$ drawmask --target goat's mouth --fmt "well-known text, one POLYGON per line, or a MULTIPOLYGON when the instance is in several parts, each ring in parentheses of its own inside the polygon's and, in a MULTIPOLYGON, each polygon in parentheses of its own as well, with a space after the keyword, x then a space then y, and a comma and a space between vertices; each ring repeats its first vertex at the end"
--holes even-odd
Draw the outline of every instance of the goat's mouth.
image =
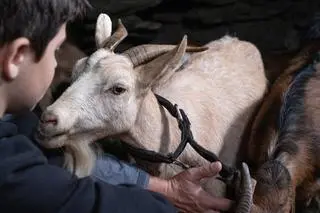
POLYGON ((57 133, 48 135, 49 134, 45 134, 43 131, 39 130, 35 133, 35 137, 39 144, 46 148, 58 148, 63 146, 68 139, 69 132, 67 131, 57 133))
POLYGON ((59 148, 64 146, 70 143, 91 143, 99 139, 106 137, 106 135, 105 131, 101 130, 93 129, 88 129, 83 131, 79 130, 77 131, 73 129, 56 132, 52 133, 52 132, 48 133, 43 131, 42 132, 40 127, 35 135, 35 137, 39 144, 46 148, 59 148))

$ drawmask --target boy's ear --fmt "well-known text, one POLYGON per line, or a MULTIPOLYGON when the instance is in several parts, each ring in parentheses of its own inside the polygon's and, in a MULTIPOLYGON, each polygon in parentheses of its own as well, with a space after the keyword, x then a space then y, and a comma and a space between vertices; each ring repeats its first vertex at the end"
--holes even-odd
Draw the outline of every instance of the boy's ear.
POLYGON ((14 80, 19 74, 21 70, 21 65, 25 59, 26 57, 26 50, 29 48, 30 44, 29 40, 26 38, 19 38, 11 42, 4 47, 5 48, 3 60, 2 66, 3 64, 2 70, 3 74, 1 75, 6 79, 4 80, 10 81, 14 80))

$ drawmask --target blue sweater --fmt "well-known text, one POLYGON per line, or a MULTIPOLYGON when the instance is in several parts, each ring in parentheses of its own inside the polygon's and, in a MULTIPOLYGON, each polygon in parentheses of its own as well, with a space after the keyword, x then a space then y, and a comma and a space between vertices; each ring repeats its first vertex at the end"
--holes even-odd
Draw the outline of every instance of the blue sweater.
POLYGON ((126 184, 112 185, 98 179, 90 177, 79 179, 74 176, 65 170, 55 165, 48 162, 48 160, 41 150, 28 138, 28 132, 22 133, 21 127, 12 122, 0 121, 0 206, 1 212, 47 213, 48 212, 56 213, 77 212, 75 213, 138 212, 164 212, 168 213, 177 211, 162 195, 148 191, 134 185, 126 184))

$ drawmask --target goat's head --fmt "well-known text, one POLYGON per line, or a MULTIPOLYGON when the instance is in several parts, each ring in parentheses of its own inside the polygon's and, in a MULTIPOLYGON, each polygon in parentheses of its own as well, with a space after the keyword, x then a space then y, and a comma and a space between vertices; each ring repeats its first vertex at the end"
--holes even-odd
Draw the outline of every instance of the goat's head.
POLYGON ((113 52, 117 45, 127 36, 127 32, 120 20, 118 28, 115 33, 111 36, 111 22, 109 16, 102 14, 98 18, 96 28, 96 42, 98 49, 90 56, 78 60, 74 67, 72 74, 72 85, 62 94, 60 98, 46 109, 42 116, 39 131, 42 145, 49 148, 58 147, 62 146, 69 142, 85 141, 90 142, 99 138, 126 132, 134 125, 139 109, 139 105, 144 98, 151 90, 152 86, 160 80, 175 72, 186 50, 193 51, 202 51, 208 49, 203 47, 197 48, 187 47, 187 40, 185 36, 179 45, 143 45, 128 50, 122 54, 117 54, 113 52))
POLYGON ((255 179, 257 182, 254 193, 253 200, 254 205, 252 209, 252 213, 265 213, 270 212, 274 213, 291 212, 294 202, 293 201, 294 191, 292 187, 291 178, 289 172, 286 167, 279 162, 275 161, 266 161, 258 170, 255 175, 255 179))

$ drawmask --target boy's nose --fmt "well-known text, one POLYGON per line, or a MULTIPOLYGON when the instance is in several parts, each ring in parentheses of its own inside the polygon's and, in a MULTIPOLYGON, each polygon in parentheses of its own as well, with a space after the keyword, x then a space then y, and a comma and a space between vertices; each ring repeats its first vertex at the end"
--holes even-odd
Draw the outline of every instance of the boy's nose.
POLYGON ((43 113, 41 117, 41 123, 46 125, 50 124, 55 126, 58 125, 58 116, 56 115, 51 111, 47 111, 43 113))

